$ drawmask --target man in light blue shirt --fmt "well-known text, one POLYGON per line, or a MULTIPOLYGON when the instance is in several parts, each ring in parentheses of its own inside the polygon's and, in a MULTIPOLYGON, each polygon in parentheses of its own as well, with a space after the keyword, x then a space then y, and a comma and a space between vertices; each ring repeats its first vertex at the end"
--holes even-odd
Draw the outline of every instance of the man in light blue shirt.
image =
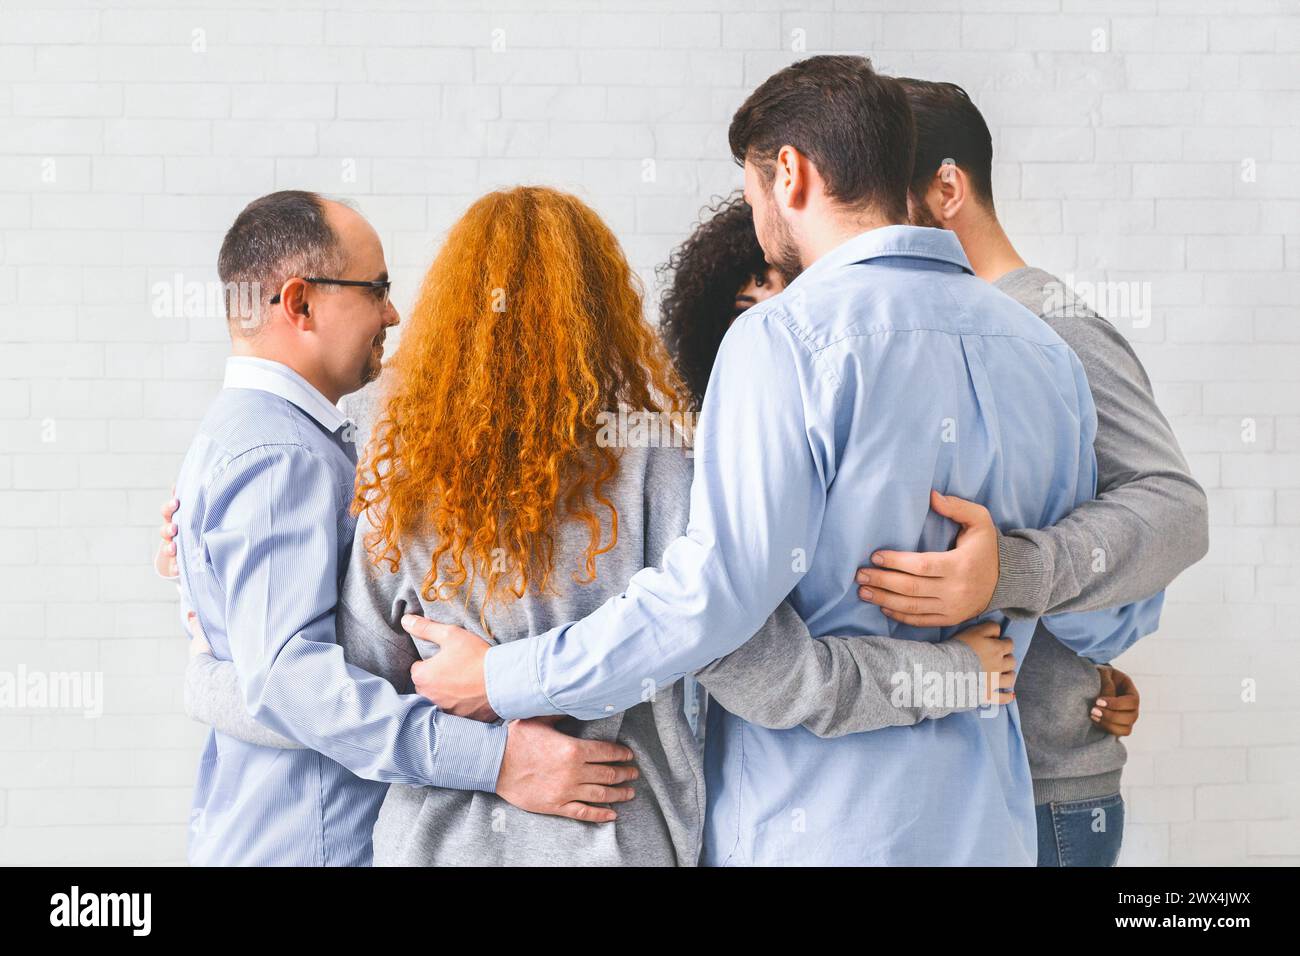
MULTIPOLYGON (((213 730, 202 754, 191 819, 190 861, 210 865, 369 865, 373 824, 388 781, 494 792, 526 810, 572 816, 577 793, 609 782, 609 770, 593 763, 630 760, 629 749, 602 741, 578 741, 534 720, 496 726, 445 714, 418 695, 401 695, 385 680, 347 662, 335 638, 335 607, 356 524, 350 514, 356 459, 351 426, 337 408, 337 400, 378 376, 386 331, 399 320, 388 298, 389 283, 380 238, 359 213, 311 193, 287 191, 257 199, 240 214, 223 243, 219 268, 226 290, 233 349, 222 390, 204 419, 182 465, 177 484, 177 558, 184 601, 193 609, 217 659, 233 660, 248 711, 259 723, 310 749, 265 748, 213 730)), ((615 783, 629 779, 630 769, 616 768, 615 783)))
MULTIPOLYGON (((787 278, 787 289, 746 312, 726 334, 710 380, 699 424, 689 529, 667 549, 660 566, 635 574, 625 592, 583 620, 535 637, 490 647, 457 629, 438 628, 442 651, 424 663, 421 684, 445 710, 483 719, 565 713, 590 720, 638 703, 646 686, 669 683, 742 645, 787 595, 815 635, 860 633, 936 642, 957 630, 901 626, 859 600, 852 572, 876 549, 943 550, 952 540, 952 526, 928 509, 931 489, 979 501, 1002 528, 1048 526, 1095 493, 1094 408, 1081 364, 1060 338, 1035 316, 975 276, 951 232, 905 226, 913 134, 911 114, 901 88, 858 57, 815 57, 776 73, 742 105, 731 126, 732 153, 744 164, 746 194, 766 256, 787 278)), ((1036 853, 1032 784, 1015 705, 828 740, 802 729, 762 730, 711 704, 706 737, 709 811, 703 862, 710 864, 928 864, 1033 865, 1036 853)), ((1159 598, 1122 609, 1053 618, 1051 631, 1078 653, 1115 653, 1155 627, 1159 598)), ((998 616, 1022 661, 1037 622, 998 616)))

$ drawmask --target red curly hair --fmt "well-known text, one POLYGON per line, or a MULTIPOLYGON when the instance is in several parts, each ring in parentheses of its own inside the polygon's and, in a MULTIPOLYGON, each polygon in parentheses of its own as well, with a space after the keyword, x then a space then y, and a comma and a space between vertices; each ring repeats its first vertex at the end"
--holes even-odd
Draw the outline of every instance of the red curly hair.
POLYGON ((598 414, 625 403, 632 408, 674 413, 684 408, 683 390, 664 348, 643 315, 641 285, 611 231, 594 211, 572 195, 540 186, 491 192, 474 203, 453 228, 427 274, 392 363, 391 381, 357 476, 353 513, 365 512, 373 529, 364 541, 373 563, 399 569, 403 542, 422 535, 435 545, 421 594, 429 601, 449 600, 477 578, 487 585, 481 621, 492 598, 546 591, 552 579, 555 529, 564 520, 581 521, 590 533, 581 583, 594 581, 596 558, 616 545, 619 515, 602 489, 618 469, 618 450, 597 444, 598 414), (612 537, 604 544, 595 505, 610 511, 612 537))

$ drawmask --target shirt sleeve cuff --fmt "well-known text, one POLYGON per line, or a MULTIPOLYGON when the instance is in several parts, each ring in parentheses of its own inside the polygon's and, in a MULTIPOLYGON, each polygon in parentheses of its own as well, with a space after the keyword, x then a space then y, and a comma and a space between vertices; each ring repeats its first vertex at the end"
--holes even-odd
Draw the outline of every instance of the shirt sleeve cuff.
POLYGON ((1000 610, 1012 618, 1041 616, 1044 609, 1042 605, 1048 594, 1044 579, 1046 572, 1040 548, 1034 542, 1014 534, 998 536, 999 578, 987 611, 1000 610))
POLYGON ((548 715, 559 715, 565 713, 552 704, 543 691, 538 676, 536 661, 538 638, 529 638, 495 645, 487 651, 484 662, 485 691, 490 705, 500 718, 506 720, 548 715))
POLYGON ((486 723, 439 712, 437 717, 434 769, 430 785, 465 790, 495 791, 506 744, 508 728, 502 723, 486 723))

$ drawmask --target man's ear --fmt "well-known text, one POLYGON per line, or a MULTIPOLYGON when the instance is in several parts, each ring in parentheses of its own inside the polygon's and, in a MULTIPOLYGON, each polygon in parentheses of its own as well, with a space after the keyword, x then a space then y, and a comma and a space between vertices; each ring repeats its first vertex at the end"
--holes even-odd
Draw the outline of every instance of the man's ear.
POLYGON ((934 187, 937 191, 937 206, 940 220, 948 222, 957 216, 963 207, 969 193, 969 181, 963 170, 950 160, 944 160, 936 174, 934 187))
POLYGON ((798 209, 806 204, 810 185, 810 168, 807 158, 794 147, 789 145, 783 145, 780 149, 776 158, 773 187, 774 198, 778 204, 787 208, 798 209))
POLYGON ((300 330, 306 331, 311 325, 310 306, 308 300, 309 285, 300 278, 294 277, 287 280, 281 288, 279 304, 287 320, 300 330))

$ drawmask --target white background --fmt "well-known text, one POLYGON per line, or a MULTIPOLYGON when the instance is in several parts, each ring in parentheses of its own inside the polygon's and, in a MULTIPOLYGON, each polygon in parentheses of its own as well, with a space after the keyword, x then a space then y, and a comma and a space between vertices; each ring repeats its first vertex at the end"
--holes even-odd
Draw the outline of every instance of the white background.
POLYGON ((1149 282, 1151 323, 1115 317, 1144 360, 1213 509, 1211 554, 1171 587, 1161 630, 1120 661, 1138 680, 1144 704, 1124 778, 1127 863, 1260 864, 1300 863, 1300 700, 1297 695, 1300 526, 1300 16, 1296 2, 1002 0, 785 4, 742 1, 466 4, 341 0, 313 4, 0 2, 0 671, 103 671, 104 716, 0 710, 0 863, 180 862, 201 731, 180 712, 184 650, 171 589, 148 572, 160 504, 199 416, 217 389, 227 341, 219 315, 154 315, 153 283, 211 281, 220 236, 246 201, 277 188, 311 188, 353 197, 381 231, 405 308, 442 232, 473 197, 495 186, 538 181, 575 189, 608 219, 646 280, 697 219, 701 204, 739 184, 724 135, 732 112, 761 79, 802 55, 833 50, 870 54, 881 71, 959 82, 972 94, 994 130, 996 203, 1009 232, 1029 262, 1073 279, 1149 282))

